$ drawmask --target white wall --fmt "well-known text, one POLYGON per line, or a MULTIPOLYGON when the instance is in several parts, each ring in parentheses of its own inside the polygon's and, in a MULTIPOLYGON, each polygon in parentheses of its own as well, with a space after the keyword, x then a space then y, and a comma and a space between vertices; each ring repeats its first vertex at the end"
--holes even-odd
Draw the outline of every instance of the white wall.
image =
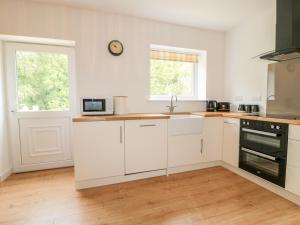
MULTIPOLYGON (((9 175, 11 168, 11 163, 9 157, 8 139, 7 135, 8 133, 7 129, 6 110, 5 96, 4 83, 3 71, 2 56, 2 51, 0 51, 0 182, 8 175, 9 175)), ((2 43, 0 40, 0 49, 2 49, 2 43)))
MULTIPOLYGON (((156 44, 195 49, 207 50, 208 56, 207 98, 223 99, 224 48, 225 34, 221 32, 203 30, 148 20, 82 9, 31 2, 26 0, 1 0, 0 5, 0 34, 19 35, 74 40, 76 41, 77 89, 78 96, 100 95, 129 95, 130 112, 160 112, 166 110, 166 102, 148 102, 149 88, 149 44, 156 44), (112 57, 107 50, 107 43, 113 39, 118 39, 122 41, 125 47, 125 53, 119 57, 112 57)), ((204 109, 204 102, 180 102, 177 110, 184 111, 195 111, 204 109)))
POLYGON ((225 42, 226 49, 225 52, 225 64, 224 87, 224 98, 229 101, 234 103, 236 105, 245 103, 246 104, 258 104, 262 107, 262 111, 265 111, 266 102, 267 80, 267 65, 271 61, 264 61, 257 58, 252 60, 253 57, 268 51, 275 49, 275 31, 276 15, 275 4, 270 9, 270 10, 246 23, 239 26, 227 32, 225 42))

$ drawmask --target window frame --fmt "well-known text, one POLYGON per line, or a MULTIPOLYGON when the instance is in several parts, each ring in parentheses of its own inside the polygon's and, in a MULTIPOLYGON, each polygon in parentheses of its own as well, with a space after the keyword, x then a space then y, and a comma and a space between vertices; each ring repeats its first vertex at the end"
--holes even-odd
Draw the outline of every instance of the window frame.
POLYGON ((50 115, 60 116, 61 115, 73 115, 76 111, 76 89, 75 58, 75 51, 74 46, 70 46, 58 45, 54 43, 50 45, 51 44, 31 43, 24 43, 12 41, 5 41, 5 54, 7 59, 8 57, 11 64, 12 62, 14 66, 11 66, 12 69, 9 71, 5 71, 6 75, 14 78, 6 80, 6 85, 12 87, 13 90, 9 99, 10 104, 9 105, 10 110, 19 114, 22 116, 30 116, 32 115, 44 117, 50 115), (27 111, 23 111, 18 109, 18 92, 17 85, 16 62, 16 55, 17 51, 40 52, 52 53, 63 54, 67 55, 68 59, 69 95, 69 109, 65 110, 41 110, 35 111, 31 110, 27 111))
MULTIPOLYGON (((194 63, 193 82, 193 96, 177 96, 179 101, 202 101, 206 99, 206 51, 190 49, 174 47, 169 46, 157 45, 151 44, 149 49, 152 50, 157 50, 175 52, 190 54, 197 54, 200 58, 201 56, 201 61, 197 63, 194 63), (205 90, 201 92, 200 88, 203 87, 205 90), (205 82, 204 86, 199 83, 201 82, 205 82), (199 74, 202 73, 204 74, 199 74), (201 76, 202 78, 199 77, 201 76)), ((163 96, 155 95, 151 95, 151 58, 149 57, 149 92, 148 100, 151 101, 169 101, 171 97, 171 95, 161 95, 163 96)))
POLYGON ((50 51, 46 51, 42 49, 36 50, 18 50, 14 53, 16 54, 15 61, 16 66, 15 70, 16 82, 16 98, 17 96, 16 103, 16 110, 19 112, 67 112, 71 111, 71 107, 72 101, 71 103, 72 98, 71 93, 71 83, 70 78, 71 80, 70 69, 70 57, 69 53, 65 51, 61 48, 59 52, 55 45, 55 52, 53 47, 50 51), (63 108, 59 109, 44 109, 32 110, 34 109, 28 110, 24 110, 20 109, 20 104, 19 99, 20 101, 19 94, 19 83, 18 79, 19 79, 17 71, 17 67, 18 61, 17 62, 18 57, 17 56, 18 52, 37 53, 54 54, 58 54, 66 56, 67 60, 67 76, 68 80, 67 85, 68 83, 67 89, 68 87, 68 108, 64 109, 63 108))

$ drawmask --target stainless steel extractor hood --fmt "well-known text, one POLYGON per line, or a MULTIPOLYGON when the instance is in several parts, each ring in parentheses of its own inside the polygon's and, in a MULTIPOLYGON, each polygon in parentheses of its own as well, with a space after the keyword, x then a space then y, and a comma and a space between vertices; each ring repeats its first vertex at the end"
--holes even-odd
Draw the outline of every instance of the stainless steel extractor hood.
POLYGON ((274 52, 268 53, 260 56, 261 59, 265 59, 275 61, 285 61, 300 58, 300 0, 277 0, 276 31, 276 47, 274 52))

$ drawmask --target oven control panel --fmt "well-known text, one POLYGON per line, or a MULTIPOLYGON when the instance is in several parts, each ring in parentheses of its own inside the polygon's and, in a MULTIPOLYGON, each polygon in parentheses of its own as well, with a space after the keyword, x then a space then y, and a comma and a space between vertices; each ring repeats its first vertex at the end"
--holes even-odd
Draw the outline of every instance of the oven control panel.
POLYGON ((243 120, 242 118, 241 123, 241 127, 247 128, 264 131, 279 132, 284 132, 288 130, 288 124, 279 123, 275 123, 266 121, 248 120, 243 120))

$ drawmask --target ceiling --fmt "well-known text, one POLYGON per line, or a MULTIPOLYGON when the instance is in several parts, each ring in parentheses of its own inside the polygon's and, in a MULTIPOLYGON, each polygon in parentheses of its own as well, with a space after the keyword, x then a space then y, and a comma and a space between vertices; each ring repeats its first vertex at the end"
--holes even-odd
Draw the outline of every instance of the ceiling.
POLYGON ((254 16, 270 9, 275 9, 275 0, 35 0, 37 1, 81 7, 100 10, 102 11, 145 18, 172 23, 183 25, 224 31, 228 30, 254 16))

